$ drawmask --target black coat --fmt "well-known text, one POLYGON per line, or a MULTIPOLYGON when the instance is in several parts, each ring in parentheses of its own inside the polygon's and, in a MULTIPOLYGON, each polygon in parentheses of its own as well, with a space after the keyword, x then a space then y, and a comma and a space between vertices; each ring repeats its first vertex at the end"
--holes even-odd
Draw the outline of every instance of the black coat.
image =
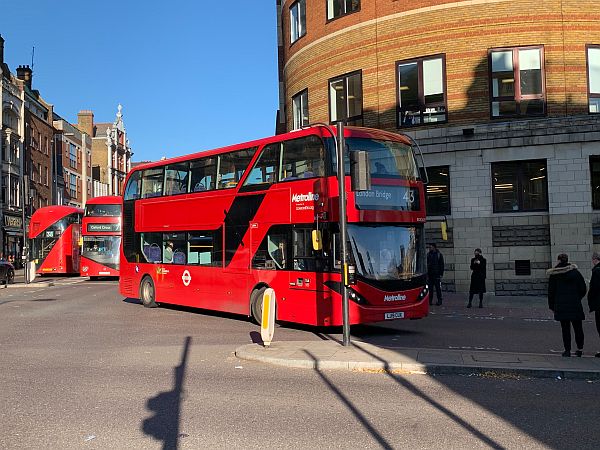
POLYGON ((443 256, 438 250, 433 251, 429 251, 427 255, 427 273, 429 278, 439 278, 443 276, 444 270, 444 261, 443 256))
POLYGON ((470 267, 472 271, 471 277, 470 290, 470 294, 477 294, 486 292, 485 282, 486 276, 486 260, 483 256, 479 255, 471 259, 470 267), (475 262, 479 260, 479 263, 475 262))
POLYGON ((589 287, 587 298, 590 312, 600 311, 600 263, 596 264, 592 270, 592 274, 589 287))
POLYGON ((567 263, 565 264, 561 263, 554 268, 548 270, 549 279, 548 292, 548 301, 549 307, 554 313, 554 318, 559 321, 566 320, 583 320, 585 317, 582 306, 581 299, 586 295, 586 284, 584 278, 578 270, 576 265, 567 263))

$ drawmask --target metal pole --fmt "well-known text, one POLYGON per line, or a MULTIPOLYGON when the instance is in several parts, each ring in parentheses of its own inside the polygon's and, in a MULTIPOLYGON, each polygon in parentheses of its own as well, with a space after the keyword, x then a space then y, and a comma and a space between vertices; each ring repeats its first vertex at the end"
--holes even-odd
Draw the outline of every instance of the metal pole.
POLYGON ((29 260, 28 239, 27 233, 26 214, 26 197, 27 191, 25 171, 23 166, 25 162, 23 159, 21 174, 22 174, 21 181, 21 192, 22 218, 23 240, 21 260, 24 266, 24 272, 25 284, 29 284, 29 269, 28 264, 29 260))
POLYGON ((342 302, 343 324, 343 346, 350 346, 349 306, 348 293, 348 265, 347 230, 346 198, 344 152, 345 154, 344 125, 341 121, 337 123, 337 168, 339 199, 339 222, 341 246, 342 286, 342 302))

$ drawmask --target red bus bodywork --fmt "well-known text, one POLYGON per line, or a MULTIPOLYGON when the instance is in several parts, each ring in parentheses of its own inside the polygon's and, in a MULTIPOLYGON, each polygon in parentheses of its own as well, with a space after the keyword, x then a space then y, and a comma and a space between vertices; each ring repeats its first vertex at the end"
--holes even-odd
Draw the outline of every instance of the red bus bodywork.
POLYGON ((54 274, 79 274, 80 258, 79 241, 83 209, 67 206, 48 206, 36 210, 30 220, 29 234, 31 253, 31 258, 36 264, 36 273, 41 275, 54 274))
POLYGON ((119 250, 121 238, 121 222, 122 196, 103 196, 90 199, 86 202, 84 215, 82 221, 82 228, 81 232, 83 239, 81 258, 81 268, 80 272, 82 276, 88 276, 92 279, 99 277, 119 277, 119 250))
MULTIPOLYGON (((338 326, 342 324, 341 275, 335 264, 335 229, 338 219, 338 196, 337 177, 330 171, 319 177, 277 182, 259 190, 244 187, 265 148, 285 142, 314 137, 322 139, 329 155, 331 135, 323 126, 306 129, 244 144, 140 166, 128 174, 123 211, 123 242, 121 248, 120 292, 126 297, 141 298, 140 286, 144 279, 152 279, 156 302, 168 303, 253 316, 253 294, 268 286, 276 290, 276 320, 322 326, 338 326), (144 183, 166 166, 173 167, 199 158, 203 160, 248 148, 257 148, 248 167, 235 187, 193 192, 190 184, 186 192, 168 196, 141 193, 144 183), (267 253, 272 254, 270 236, 277 227, 291 228, 293 236, 287 243, 295 248, 311 228, 323 227, 325 238, 330 235, 329 251, 322 250, 319 270, 307 268, 302 257, 283 249, 294 261, 284 270, 278 270, 273 261, 262 261, 266 239, 267 253), (154 237, 163 233, 163 240, 181 233, 187 236, 188 256, 192 247, 220 248, 214 260, 203 267, 200 258, 169 262, 164 259, 167 249, 145 241, 145 236, 154 237), (132 186, 140 190, 134 199, 127 199, 132 186), (192 234, 188 230, 210 230, 192 234)), ((356 285, 351 286, 349 309, 350 324, 355 324, 397 319, 417 319, 427 316, 429 294, 427 286, 423 226, 425 219, 424 185, 420 179, 373 179, 374 189, 358 198, 350 189, 350 177, 346 176, 348 222, 363 275, 358 272, 356 285), (376 246, 377 238, 388 239, 396 253, 390 258, 378 258, 379 267, 396 265, 398 272, 402 264, 392 262, 402 251, 408 264, 416 267, 407 271, 410 275, 379 281, 368 277, 374 270, 369 251, 360 250, 361 239, 374 238, 366 246, 376 246), (389 210, 379 197, 395 196, 394 190, 411 194, 419 208, 411 210, 389 210), (372 205, 364 206, 364 196, 371 198, 372 205), (398 237, 403 235, 404 251, 398 237)), ((372 129, 347 127, 345 131, 346 139, 382 140, 413 147, 407 137, 372 129)), ((383 244, 378 247, 382 253, 385 249, 383 244)))

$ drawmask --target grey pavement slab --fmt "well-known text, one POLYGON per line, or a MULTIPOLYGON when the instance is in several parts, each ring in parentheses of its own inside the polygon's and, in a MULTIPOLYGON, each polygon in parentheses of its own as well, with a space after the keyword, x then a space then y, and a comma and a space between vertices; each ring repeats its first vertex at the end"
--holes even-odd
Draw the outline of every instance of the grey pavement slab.
POLYGON ((266 363, 293 368, 341 369, 346 370, 433 373, 491 373, 519 375, 533 377, 554 377, 584 379, 600 379, 600 359, 589 355, 579 358, 575 357, 567 358, 554 354, 511 353, 461 350, 405 348, 385 348, 354 340, 349 347, 342 346, 339 342, 330 340, 302 341, 274 342, 268 347, 255 343, 242 346, 236 350, 236 356, 241 359, 266 363))

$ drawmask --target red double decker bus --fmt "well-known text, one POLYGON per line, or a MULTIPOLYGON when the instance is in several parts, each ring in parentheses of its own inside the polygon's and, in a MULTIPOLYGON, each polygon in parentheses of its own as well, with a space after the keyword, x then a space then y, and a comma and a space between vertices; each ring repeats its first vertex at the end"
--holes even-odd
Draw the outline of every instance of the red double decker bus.
POLYGON ((79 244, 81 221, 83 210, 68 206, 48 206, 36 210, 32 216, 30 222, 29 234, 31 253, 30 259, 36 263, 36 273, 41 275, 50 274, 79 274, 80 257, 79 244))
POLYGON ((92 281, 101 277, 119 277, 119 250, 121 239, 121 222, 122 196, 103 196, 90 199, 86 202, 82 225, 82 235, 81 276, 89 276, 92 281))
MULTIPOLYGON (((140 299, 145 306, 167 303, 228 312, 251 316, 260 324, 263 291, 270 286, 276 291, 276 320, 322 326, 342 325, 342 290, 337 172, 335 141, 329 128, 317 126, 256 141, 139 166, 129 173, 124 194, 120 289, 124 296, 140 299)), ((366 150, 370 162, 372 185, 370 190, 352 193, 350 176, 346 176, 349 259, 356 267, 356 284, 349 289, 349 321, 354 324, 404 318, 423 318, 428 312, 424 234, 425 209, 423 184, 411 140, 405 136, 372 129, 347 127, 344 132, 347 151, 366 150)))

